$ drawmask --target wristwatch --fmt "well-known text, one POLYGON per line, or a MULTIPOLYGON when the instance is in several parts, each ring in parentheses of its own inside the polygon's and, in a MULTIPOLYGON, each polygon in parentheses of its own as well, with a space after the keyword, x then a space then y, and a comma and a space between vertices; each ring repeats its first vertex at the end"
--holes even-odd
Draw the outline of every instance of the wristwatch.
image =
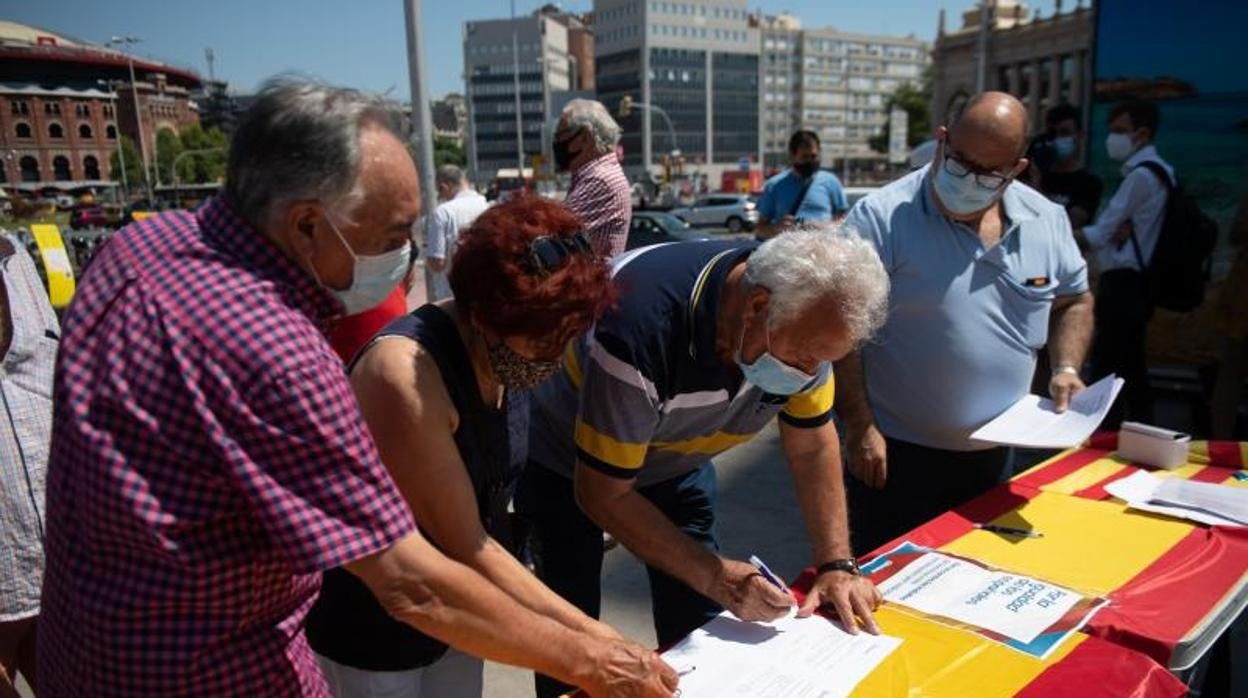
POLYGON ((844 558, 830 561, 819 565, 816 569, 816 577, 829 572, 836 571, 845 572, 855 576, 861 576, 861 571, 855 559, 853 558, 844 558))

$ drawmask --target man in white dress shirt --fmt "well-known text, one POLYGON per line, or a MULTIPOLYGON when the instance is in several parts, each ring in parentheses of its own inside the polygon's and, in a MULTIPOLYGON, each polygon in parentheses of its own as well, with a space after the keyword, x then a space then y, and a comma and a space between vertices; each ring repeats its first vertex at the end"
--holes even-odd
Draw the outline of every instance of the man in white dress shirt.
POLYGON ((1123 180, 1094 223, 1083 228, 1081 234, 1095 254, 1101 274, 1096 294, 1094 343, 1091 354, 1092 376, 1095 380, 1113 372, 1126 380, 1122 396, 1105 421, 1104 428, 1115 429, 1124 418, 1147 422, 1152 421, 1152 405, 1148 382, 1145 351, 1146 331, 1153 310, 1143 272, 1156 248, 1168 200, 1168 185, 1147 163, 1156 163, 1174 183, 1174 169, 1161 158, 1153 143, 1159 124, 1159 111, 1154 104, 1136 99, 1117 104, 1110 113, 1106 148, 1110 158, 1122 162, 1123 180))

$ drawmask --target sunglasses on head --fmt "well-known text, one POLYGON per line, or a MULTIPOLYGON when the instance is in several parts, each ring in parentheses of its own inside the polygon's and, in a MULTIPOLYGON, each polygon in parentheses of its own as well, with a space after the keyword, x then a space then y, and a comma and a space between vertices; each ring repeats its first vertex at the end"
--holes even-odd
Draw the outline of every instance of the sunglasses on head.
POLYGON ((572 254, 577 253, 593 253, 593 247, 583 233, 578 232, 569 237, 542 236, 534 239, 529 248, 528 259, 533 271, 540 276, 547 276, 557 271, 565 265, 572 254))

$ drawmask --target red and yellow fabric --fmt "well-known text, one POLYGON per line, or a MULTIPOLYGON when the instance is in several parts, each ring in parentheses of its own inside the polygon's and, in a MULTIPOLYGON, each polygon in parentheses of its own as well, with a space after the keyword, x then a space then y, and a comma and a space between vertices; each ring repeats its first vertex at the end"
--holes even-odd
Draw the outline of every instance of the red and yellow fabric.
MULTIPOLYGON (((1248 581, 1248 529, 1204 526, 1131 511, 1104 492, 1103 486, 1139 468, 1113 456, 1114 443, 1101 438, 1090 447, 1064 452, 1001 486, 878 549, 881 553, 904 540, 980 560, 994 566, 1038 577, 1087 593, 1107 596, 1112 603, 1091 619, 1084 632, 1141 652, 1168 667, 1178 644, 1199 628, 1248 581), (975 522, 1041 531, 1042 538, 1009 538, 975 529, 975 522)), ((1242 444, 1195 443, 1192 463, 1169 474, 1209 482, 1244 484, 1233 476, 1248 462, 1248 451, 1242 444)))
MULTIPOLYGON (((856 688, 852 695, 867 698, 923 696, 1026 696, 1036 698, 1071 695, 1074 686, 1079 696, 1137 696, 1146 697, 1181 696, 1187 691, 1184 685, 1155 661, 1138 653, 1086 635, 1075 634, 1043 661, 982 637, 884 606, 875 615, 883 633, 903 638, 902 644, 856 688)), ((800 601, 813 576, 809 570, 793 586, 800 601)))

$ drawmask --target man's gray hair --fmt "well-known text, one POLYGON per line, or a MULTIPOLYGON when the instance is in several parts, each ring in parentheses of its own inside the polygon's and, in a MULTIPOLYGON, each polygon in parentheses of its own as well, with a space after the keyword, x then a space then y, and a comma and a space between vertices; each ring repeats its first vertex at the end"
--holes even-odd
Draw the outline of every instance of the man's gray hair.
POLYGON ((573 99, 564 107, 563 114, 567 116, 569 127, 578 133, 583 127, 589 129, 594 139, 596 150, 602 154, 613 152, 620 139, 621 129, 604 105, 599 101, 583 99, 573 99))
POLYGON ((465 181, 465 172, 459 167, 452 164, 446 164, 437 168, 436 173, 436 185, 441 186, 443 185, 457 188, 465 181))
POLYGON ((271 218, 284 204, 301 199, 319 199, 346 218, 364 196, 359 186, 360 132, 367 126, 376 124, 399 136, 404 129, 404 120, 392 102, 351 89, 336 87, 312 80, 285 76, 266 81, 241 120, 231 142, 224 193, 241 218, 260 228, 270 223, 271 218))
POLYGON ((825 313, 827 309, 816 304, 833 301, 849 331, 852 342, 857 345, 869 339, 884 323, 888 308, 889 278, 874 247, 868 242, 849 231, 827 224, 786 231, 762 244, 747 260, 745 278, 749 283, 766 288, 770 293, 768 325, 771 330, 780 327, 807 312, 825 313))

